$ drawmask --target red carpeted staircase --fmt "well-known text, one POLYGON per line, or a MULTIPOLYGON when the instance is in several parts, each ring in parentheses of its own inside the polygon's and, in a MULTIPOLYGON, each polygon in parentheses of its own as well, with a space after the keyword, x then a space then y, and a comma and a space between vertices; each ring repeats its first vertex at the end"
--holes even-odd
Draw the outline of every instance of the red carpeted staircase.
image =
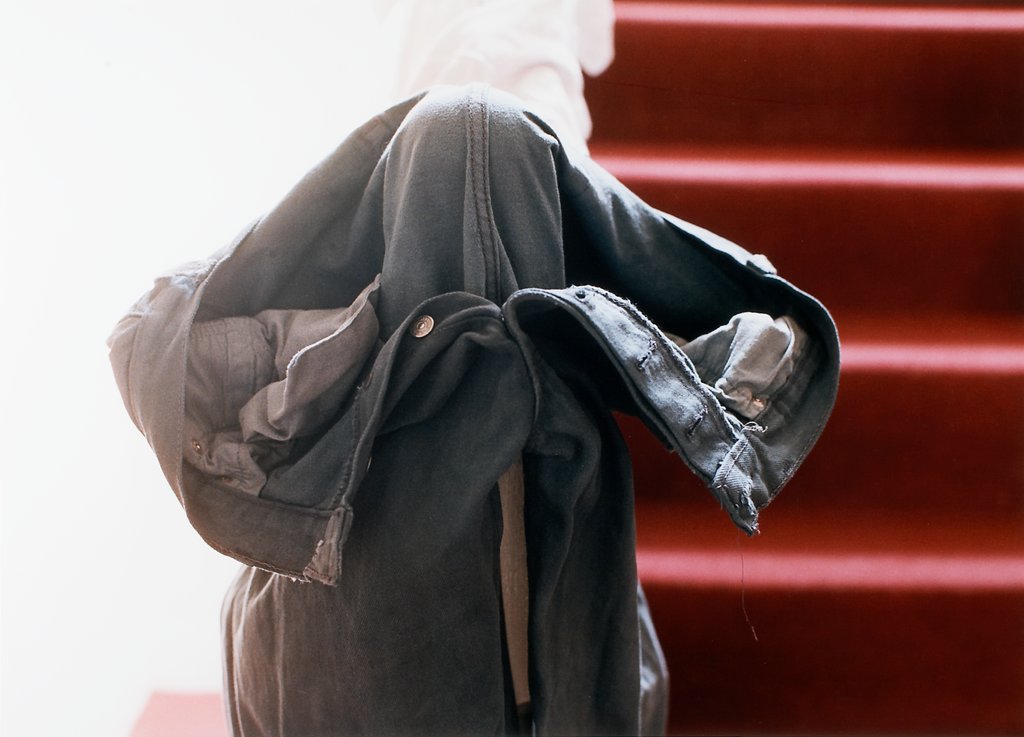
POLYGON ((735 530, 701 485, 636 422, 622 421, 635 458, 638 507, 639 565, 672 673, 671 732, 690 734, 1023 734, 1024 714, 1024 11, 1009 4, 688 3, 618 2, 617 60, 606 74, 586 84, 596 129, 591 148, 599 161, 651 203, 768 255, 783 275, 821 299, 836 317, 844 350, 840 397, 825 436, 790 485, 762 516, 762 535, 749 540, 735 530))

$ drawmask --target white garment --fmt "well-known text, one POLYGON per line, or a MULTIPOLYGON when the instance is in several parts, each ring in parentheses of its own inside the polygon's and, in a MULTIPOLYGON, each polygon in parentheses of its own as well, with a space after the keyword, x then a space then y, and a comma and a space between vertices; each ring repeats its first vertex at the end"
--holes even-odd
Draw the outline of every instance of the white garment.
POLYGON ((592 76, 601 73, 612 62, 614 14, 612 0, 375 0, 375 7, 384 24, 385 36, 394 47, 386 56, 395 61, 391 91, 397 101, 433 85, 484 82, 517 96, 554 128, 563 143, 585 152, 592 122, 583 95, 583 71, 592 76))

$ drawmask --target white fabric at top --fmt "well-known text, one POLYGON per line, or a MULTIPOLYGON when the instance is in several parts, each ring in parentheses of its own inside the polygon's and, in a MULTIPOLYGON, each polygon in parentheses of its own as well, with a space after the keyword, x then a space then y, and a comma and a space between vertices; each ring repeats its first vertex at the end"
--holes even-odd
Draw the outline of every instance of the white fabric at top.
POLYGON ((591 131, 591 120, 583 95, 583 70, 593 76, 605 70, 612 60, 614 14, 612 0, 375 0, 376 10, 383 19, 387 38, 394 46, 391 56, 396 60, 392 91, 397 100, 436 84, 462 84, 482 81, 518 96, 556 130, 563 142, 586 152, 586 141, 591 131))

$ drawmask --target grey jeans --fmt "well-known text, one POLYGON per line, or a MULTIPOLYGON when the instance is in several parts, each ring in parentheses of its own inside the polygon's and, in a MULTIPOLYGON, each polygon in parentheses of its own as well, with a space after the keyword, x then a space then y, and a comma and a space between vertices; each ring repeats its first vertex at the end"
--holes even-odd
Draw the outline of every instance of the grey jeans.
MULTIPOLYGON (((409 379, 432 386, 411 388, 375 441, 374 462, 358 496, 367 498, 394 497, 380 509, 356 499, 352 535, 346 543, 346 569, 336 587, 302 583, 252 567, 242 571, 229 592, 224 609, 225 683, 231 726, 235 735, 435 734, 530 733, 515 703, 507 644, 497 623, 504 620, 496 544, 503 526, 493 478, 506 458, 526 446, 535 396, 522 358, 509 342, 486 357, 453 344, 432 360, 449 364, 406 370, 409 379), (470 420, 481 443, 467 444, 463 426, 470 420), (438 372, 459 381, 434 398, 444 380, 438 372), (451 553, 453 545, 473 546, 473 556, 451 553)), ((221 406, 224 416, 204 425, 229 426, 232 415, 242 417, 242 434, 230 430, 222 451, 202 455, 208 473, 220 475, 225 469, 212 466, 220 456, 256 466, 254 475, 227 471, 237 479, 255 476, 266 453, 238 453, 234 443, 257 445, 285 425, 287 443, 312 431, 279 422, 268 430, 266 403, 256 399, 281 374, 277 418, 312 415, 285 405, 283 397, 305 402, 304 385, 290 392, 284 384, 302 382, 302 362, 316 362, 305 374, 330 377, 331 392, 345 396, 363 377, 349 369, 373 363, 376 337, 393 335, 430 298, 451 293, 472 293, 499 305, 521 288, 565 286, 560 195, 553 159, 559 143, 541 123, 490 90, 435 90, 409 112, 384 150, 358 201, 339 203, 377 227, 346 232, 352 247, 371 251, 385 243, 381 277, 374 275, 363 294, 317 331, 303 335, 310 310, 273 311, 204 321, 192 333, 188 407, 221 406), (211 376, 231 376, 241 383, 220 394, 247 399, 242 407, 207 401, 211 376), (318 346, 318 350, 295 356, 293 344, 318 346), (265 349, 249 336, 254 331, 267 340, 265 349), (344 344, 339 352, 324 349, 330 341, 344 344), (269 364, 264 376, 250 367, 269 364)), ((666 670, 643 595, 634 580, 637 596, 615 629, 629 628, 635 662, 616 677, 615 689, 632 690, 633 731, 661 734, 667 714, 666 670)), ((293 501, 296 489, 322 486, 321 470, 308 459, 269 472, 254 486, 264 497, 293 501)), ((600 646, 556 665, 557 679, 574 679, 574 671, 600 670, 581 661, 602 657, 600 646)), ((565 713, 548 721, 572 732, 620 729, 565 713)), ((484 344, 495 339, 472 332, 469 322, 451 334, 484 344)), ((569 613, 551 613, 560 621, 550 630, 573 626, 569 613)), ((583 709, 615 708, 616 698, 583 709)))
POLYGON ((516 99, 481 87, 436 89, 382 113, 352 134, 269 213, 214 258, 159 279, 111 335, 111 356, 126 407, 152 445, 193 526, 211 546, 246 563, 224 606, 225 692, 234 735, 457 734, 658 734, 665 726, 666 672, 636 575, 631 460, 612 412, 635 413, 701 478, 737 527, 754 533, 759 511, 778 493, 814 444, 835 401, 839 345, 830 316, 819 303, 774 274, 768 262, 719 237, 652 209, 591 162, 564 150, 555 134, 516 99), (527 566, 530 717, 526 724, 517 712, 503 618, 499 549, 504 525, 498 479, 521 460, 524 486, 523 519, 527 566))

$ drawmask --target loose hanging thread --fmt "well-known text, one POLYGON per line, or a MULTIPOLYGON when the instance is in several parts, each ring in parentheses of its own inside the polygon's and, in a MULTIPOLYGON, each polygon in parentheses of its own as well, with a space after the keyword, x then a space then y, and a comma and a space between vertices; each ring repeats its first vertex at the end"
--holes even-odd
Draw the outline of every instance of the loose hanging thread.
POLYGON ((740 556, 741 568, 741 607, 745 620, 751 631, 755 642, 758 642, 759 640, 756 630, 750 618, 746 607, 745 598, 745 574, 744 557, 740 538, 737 532, 736 541, 736 546, 740 556))

